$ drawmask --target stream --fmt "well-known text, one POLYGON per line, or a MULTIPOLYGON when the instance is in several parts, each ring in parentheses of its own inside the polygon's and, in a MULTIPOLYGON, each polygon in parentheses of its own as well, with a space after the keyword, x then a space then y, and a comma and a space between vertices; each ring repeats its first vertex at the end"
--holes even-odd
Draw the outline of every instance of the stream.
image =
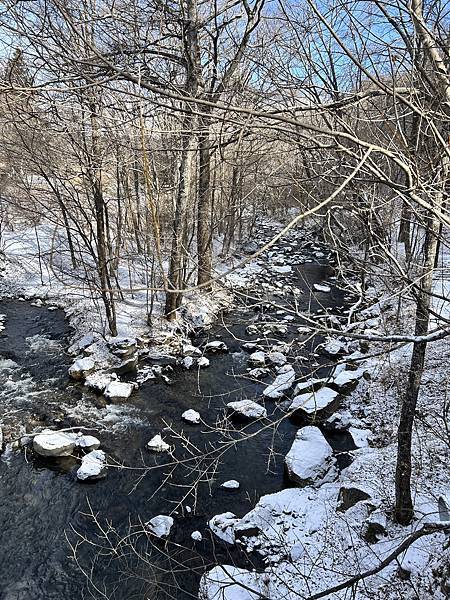
MULTIPOLYGON (((28 422, 28 432, 37 426, 65 427, 98 425, 91 431, 100 439, 110 465, 105 479, 83 485, 75 479, 76 458, 42 459, 27 451, 6 450, 0 458, 0 600, 78 600, 82 598, 140 599, 149 598, 196 598, 200 575, 213 564, 232 561, 237 565, 261 567, 256 556, 246 556, 236 547, 231 547, 213 537, 206 524, 213 515, 229 511, 241 516, 251 510, 262 495, 280 490, 289 485, 284 474, 284 458, 300 425, 282 417, 284 404, 265 400, 269 421, 277 421, 276 429, 256 423, 231 425, 224 417, 225 403, 246 398, 261 399, 261 392, 272 379, 259 382, 240 376, 246 371, 248 354, 241 344, 259 337, 245 332, 249 323, 283 319, 273 311, 267 313, 251 299, 243 299, 221 321, 192 340, 196 346, 218 338, 226 343, 230 352, 210 357, 210 368, 186 370, 175 365, 170 386, 160 379, 148 380, 132 396, 126 406, 110 405, 68 378, 67 370, 72 361, 65 353, 71 333, 63 312, 17 300, 0 300, 0 313, 5 315, 4 330, 0 334, 0 417, 4 422, 11 418, 28 422), (172 514, 175 522, 167 542, 150 539, 141 525, 157 514, 172 514), (176 466, 169 455, 152 455, 144 446, 157 433, 162 433, 164 438, 176 447, 175 454, 181 462, 176 466), (199 426, 182 422, 181 415, 189 407, 199 411, 203 422, 199 426), (233 478, 241 482, 238 490, 222 489, 219 484, 233 478), (204 540, 195 543, 190 536, 195 529, 201 532, 204 540), (201 471, 205 471, 193 493, 192 486, 201 471), (243 435, 260 432, 243 442, 243 435)), ((344 293, 335 286, 329 294, 310 295, 312 284, 327 281, 334 271, 323 258, 296 265, 287 280, 305 292, 299 298, 299 308, 313 313, 328 308, 336 312, 344 306, 344 293)), ((330 370, 330 361, 318 355, 313 362, 310 353, 320 340, 316 338, 296 347, 289 357, 299 376, 314 372, 313 377, 322 376, 330 370)), ((342 469, 350 459, 345 452, 353 448, 345 432, 324 432, 338 457, 342 469)), ((271 343, 304 340, 297 332, 300 319, 287 323, 287 335, 271 335, 271 343)), ((142 363, 155 364, 155 360, 145 359, 142 363)), ((260 295, 263 302, 274 298, 260 295)), ((288 298, 275 300, 285 305, 288 298)))

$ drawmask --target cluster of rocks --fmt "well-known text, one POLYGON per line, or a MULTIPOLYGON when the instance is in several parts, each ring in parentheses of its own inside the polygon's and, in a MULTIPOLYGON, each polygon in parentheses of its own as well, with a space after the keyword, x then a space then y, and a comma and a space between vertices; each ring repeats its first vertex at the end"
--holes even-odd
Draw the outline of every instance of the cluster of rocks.
POLYGON ((129 399, 133 391, 138 386, 137 382, 129 382, 121 381, 120 377, 131 374, 136 374, 139 356, 139 350, 143 345, 145 341, 134 338, 116 337, 104 342, 91 332, 79 340, 69 348, 69 352, 78 356, 69 369, 69 374, 74 380, 82 382, 89 388, 98 393, 103 394, 111 402, 123 402, 129 399))
POLYGON ((65 430, 55 431, 48 429, 44 430, 33 436, 33 449, 36 454, 43 457, 57 458, 71 456, 81 456, 81 464, 76 473, 77 479, 81 481, 98 479, 104 476, 106 471, 106 454, 101 450, 99 450, 100 442, 96 437, 79 432, 63 431, 65 430))

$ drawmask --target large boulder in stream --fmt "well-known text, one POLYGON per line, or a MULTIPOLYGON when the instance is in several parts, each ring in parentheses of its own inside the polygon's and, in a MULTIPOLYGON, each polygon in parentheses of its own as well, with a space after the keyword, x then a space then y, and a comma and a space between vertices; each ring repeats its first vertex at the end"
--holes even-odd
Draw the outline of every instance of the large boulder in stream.
POLYGON ((322 387, 321 389, 307 393, 295 396, 290 406, 290 411, 301 416, 305 416, 311 420, 320 420, 329 416, 338 408, 340 399, 338 392, 328 387, 322 387))
POLYGON ((33 438, 33 448, 36 453, 42 456, 49 457, 60 457, 69 456, 73 454, 76 444, 75 436, 65 432, 60 432, 46 429, 33 438))
POLYGON ((86 435, 81 432, 75 433, 76 432, 54 431, 49 429, 45 429, 33 438, 33 449, 38 455, 49 457, 62 457, 72 455, 77 448, 83 451, 90 451, 97 450, 100 445, 100 441, 95 437, 91 435, 86 435))
POLYGON ((290 480, 302 487, 309 485, 317 487, 326 482, 332 481, 337 477, 336 462, 331 447, 319 429, 313 426, 308 426, 299 430, 290 450, 285 459, 285 465, 290 480))

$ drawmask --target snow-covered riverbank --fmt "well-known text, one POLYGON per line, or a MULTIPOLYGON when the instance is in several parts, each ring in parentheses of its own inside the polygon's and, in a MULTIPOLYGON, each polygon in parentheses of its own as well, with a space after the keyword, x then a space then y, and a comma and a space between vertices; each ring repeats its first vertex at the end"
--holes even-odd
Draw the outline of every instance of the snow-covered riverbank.
MULTIPOLYGON (((450 348, 446 338, 429 345, 419 401, 413 448, 413 490, 415 517, 410 526, 402 527, 393 520, 398 421, 412 350, 412 343, 385 344, 368 340, 410 330, 413 317, 412 307, 405 306, 399 323, 395 297, 380 286, 369 291, 363 304, 354 312, 352 322, 343 326, 340 339, 330 338, 328 346, 339 351, 339 362, 346 363, 359 375, 355 389, 341 388, 340 402, 334 404, 326 422, 334 427, 349 431, 358 449, 351 451, 353 462, 338 474, 329 460, 331 455, 316 434, 300 434, 286 458, 287 470, 299 487, 262 497, 254 508, 242 518, 226 519, 226 538, 248 552, 260 555, 267 566, 263 572, 248 571, 230 564, 216 567, 202 577, 199 596, 203 600, 254 600, 261 598, 290 600, 320 598, 346 598, 396 600, 418 598, 425 600, 448 598, 450 592, 448 531, 434 531, 450 523, 450 440, 448 434, 448 374, 450 370, 450 348), (358 345, 346 332, 362 336, 358 350, 352 352, 358 345)), ((333 379, 310 381, 309 389, 313 389, 313 411, 319 419, 322 407, 334 402, 333 379)), ((309 382, 301 382, 302 395, 295 397, 291 406, 307 406, 312 400, 304 392, 309 382)), ((335 382, 350 383, 341 366, 335 382)))
MULTIPOLYGON (((263 423, 274 404, 280 412, 277 420, 289 419, 312 420, 308 431, 302 427, 285 461, 291 482, 305 487, 288 488, 261 498, 249 513, 241 518, 228 511, 209 519, 210 528, 223 543, 231 543, 261 556, 267 565, 264 572, 253 573, 231 566, 218 566, 204 576, 199 590, 202 600, 252 600, 263 596, 273 600, 309 597, 362 572, 377 567, 404 539, 427 523, 441 522, 443 503, 450 487, 448 468, 448 449, 443 418, 446 378, 450 360, 447 344, 440 340, 430 347, 414 448, 416 521, 408 528, 401 528, 391 520, 396 449, 395 432, 411 347, 404 344, 386 354, 384 345, 353 338, 349 335, 381 336, 397 330, 395 303, 386 298, 380 302, 382 290, 372 290, 357 309, 324 308, 326 300, 340 282, 332 277, 310 286, 311 296, 317 304, 315 310, 297 311, 297 300, 305 294, 290 278, 295 267, 313 260, 319 263, 331 258, 325 247, 306 234, 295 233, 264 256, 229 276, 229 288, 200 306, 194 298, 188 298, 176 330, 162 321, 150 330, 145 320, 145 304, 132 308, 133 317, 120 317, 122 337, 107 338, 88 298, 77 299, 70 286, 36 285, 36 273, 29 280, 17 270, 14 278, 11 260, 2 282, 11 295, 21 294, 39 304, 64 307, 75 330, 71 352, 73 356, 72 377, 105 394, 106 400, 126 404, 132 391, 153 377, 171 377, 158 366, 148 365, 148 360, 167 351, 182 369, 203 368, 198 361, 219 350, 226 351, 223 341, 205 342, 196 347, 187 336, 191 328, 208 325, 231 298, 232 291, 245 293, 259 317, 242 329, 239 376, 263 383, 259 397, 228 403, 229 416, 263 423), (357 448, 351 452, 353 461, 347 468, 337 467, 337 457, 320 431, 347 431, 357 448), (307 356, 308 377, 298 368, 306 361, 297 354, 313 336, 315 330, 328 325, 342 333, 330 335, 307 356), (316 375, 319 357, 326 357, 328 364, 339 363, 327 376, 316 375), (295 326, 296 336, 287 333, 295 326)), ((357 588, 357 598, 405 599, 417 589, 421 598, 431 598, 443 579, 445 535, 441 533, 422 537, 377 575, 366 579, 357 588)), ((261 245, 274 232, 271 225, 258 238, 261 245)), ((192 423, 192 428, 205 417, 201 406, 192 423)), ((130 315, 128 303, 120 303, 119 314, 130 315)), ((348 592, 342 591, 330 597, 345 598, 348 592)))

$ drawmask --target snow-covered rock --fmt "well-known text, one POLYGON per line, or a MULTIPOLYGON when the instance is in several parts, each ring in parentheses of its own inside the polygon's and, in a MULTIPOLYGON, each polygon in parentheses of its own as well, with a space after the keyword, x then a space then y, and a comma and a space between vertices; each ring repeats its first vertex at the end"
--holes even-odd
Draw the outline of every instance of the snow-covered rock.
POLYGON ((84 384, 91 389, 102 394, 110 382, 117 380, 117 373, 106 373, 99 371, 98 372, 94 372, 86 377, 84 384))
POLYGON ((380 510, 376 510, 370 514, 370 516, 366 519, 365 524, 364 537, 369 544, 372 544, 378 542, 380 538, 386 534, 387 519, 385 514, 380 510))
POLYGON ((255 366, 264 367, 265 365, 266 357, 266 353, 262 351, 256 351, 249 355, 248 360, 250 364, 255 366))
POLYGON ((223 341, 218 340, 216 341, 209 342, 204 346, 205 352, 212 353, 223 353, 228 351, 228 347, 227 346, 223 341))
POLYGON ((159 515, 154 517, 144 525, 149 529, 150 533, 159 538, 169 537, 168 536, 174 523, 174 521, 172 517, 164 515, 159 515))
POLYGON ((78 380, 83 380, 95 370, 95 363, 93 359, 88 357, 78 359, 70 366, 69 370, 69 374, 73 379, 78 380))
POLYGON ((312 392, 298 395, 294 397, 289 410, 308 416, 309 418, 320 419, 330 415, 337 407, 339 402, 339 393, 328 387, 324 387, 316 392, 312 392))
POLYGON ((191 539, 197 542, 198 542, 202 541, 203 537, 200 531, 196 530, 191 533, 191 539))
POLYGON ((317 386, 322 385, 327 382, 327 378, 312 378, 305 381, 298 382, 294 390, 294 395, 299 395, 306 391, 312 392, 313 389, 317 388, 317 386))
POLYGON ((209 359, 205 357, 202 357, 197 360, 197 365, 201 368, 205 368, 209 366, 210 364, 210 363, 209 359))
POLYGON ((201 418, 200 414, 196 411, 192 409, 189 409, 182 413, 182 418, 186 421, 193 424, 197 424, 200 423, 201 418))
POLYGON ((364 370, 362 369, 353 370, 341 369, 336 375, 336 371, 332 381, 333 386, 337 388, 340 393, 346 393, 350 391, 364 375, 364 370))
POLYGON ((64 432, 53 431, 48 429, 47 428, 33 438, 33 448, 36 453, 42 456, 50 456, 59 457, 72 455, 75 448, 75 436, 69 434, 64 432))
POLYGON ((287 363, 287 359, 285 355, 283 353, 275 351, 272 351, 267 354, 267 358, 269 362, 273 364, 278 366, 282 366, 286 364, 287 363))
POLYGON ((241 345, 242 349, 248 352, 253 352, 264 349, 256 342, 246 342, 241 345))
POLYGON ((314 290, 320 292, 324 293, 328 293, 331 292, 331 287, 327 285, 315 284, 313 286, 314 290))
POLYGON ((240 485, 240 483, 236 480, 229 480, 221 484, 220 488, 231 489, 239 489, 240 485))
POLYGON ((308 426, 299 430, 290 450, 285 459, 285 463, 288 475, 291 480, 303 487, 307 485, 317 486, 326 481, 331 481, 336 477, 337 473, 335 465, 336 461, 333 455, 332 449, 318 428, 313 426, 308 426))
POLYGON ((227 403, 227 407, 235 414, 246 419, 254 419, 263 418, 267 417, 267 413, 266 409, 262 406, 251 400, 247 399, 246 400, 236 401, 227 403))
POLYGON ((344 354, 346 351, 347 347, 345 343, 338 339, 330 338, 323 344, 319 347, 320 352, 328 356, 333 357, 344 354))
POLYGON ((123 336, 118 336, 109 339, 108 344, 110 351, 116 356, 122 359, 122 360, 126 360, 134 355, 136 352, 138 344, 136 338, 123 336))
POLYGON ((354 427, 350 427, 348 430, 352 438, 354 443, 357 448, 363 448, 369 446, 369 441, 372 436, 372 432, 367 429, 362 429, 354 427))
POLYGON ((255 369, 251 369, 248 373, 249 376, 255 379, 261 379, 267 376, 270 372, 268 369, 264 368, 253 368, 255 369))
POLYGON ((199 600, 259 600, 269 597, 266 592, 266 587, 263 582, 264 578, 263 576, 238 567, 227 565, 215 567, 201 577, 199 591, 199 600))
POLYGON ((81 465, 78 469, 76 475, 79 480, 83 481, 89 479, 97 479, 104 476, 106 467, 106 454, 101 450, 94 450, 82 457, 81 465))
POLYGON ((230 512, 226 512, 221 514, 215 515, 209 522, 209 526, 211 530, 217 537, 230 544, 234 544, 235 542, 234 526, 240 520, 234 513, 230 512))
POLYGON ((291 365, 285 365, 278 369, 278 374, 273 383, 264 389, 263 394, 264 396, 269 398, 276 399, 282 397, 286 391, 290 389, 294 383, 296 375, 294 370, 291 365))
POLYGON ((131 383, 116 381, 111 381, 105 389, 104 394, 110 401, 114 402, 118 402, 127 400, 131 395, 133 391, 134 387, 131 383))
POLYGON ((80 432, 75 435, 74 440, 76 446, 85 451, 90 451, 97 450, 100 446, 100 440, 94 436, 90 435, 85 435, 80 432))
POLYGON ((200 349, 190 344, 186 344, 182 346, 182 352, 184 356, 201 356, 202 353, 200 349))
POLYGON ((89 332, 71 345, 68 350, 69 354, 74 355, 78 354, 81 351, 93 344, 96 340, 93 332, 89 332))
POLYGON ((285 265, 283 266, 274 266, 272 267, 272 271, 279 274, 287 274, 292 272, 292 267, 289 265, 285 265))
POLYGON ((186 357, 182 359, 182 365, 185 369, 189 370, 193 365, 194 364, 194 360, 192 356, 186 356, 186 357))
POLYGON ((147 448, 152 451, 160 453, 161 452, 165 452, 170 450, 170 445, 165 442, 162 438, 160 434, 156 434, 147 444, 147 448))

